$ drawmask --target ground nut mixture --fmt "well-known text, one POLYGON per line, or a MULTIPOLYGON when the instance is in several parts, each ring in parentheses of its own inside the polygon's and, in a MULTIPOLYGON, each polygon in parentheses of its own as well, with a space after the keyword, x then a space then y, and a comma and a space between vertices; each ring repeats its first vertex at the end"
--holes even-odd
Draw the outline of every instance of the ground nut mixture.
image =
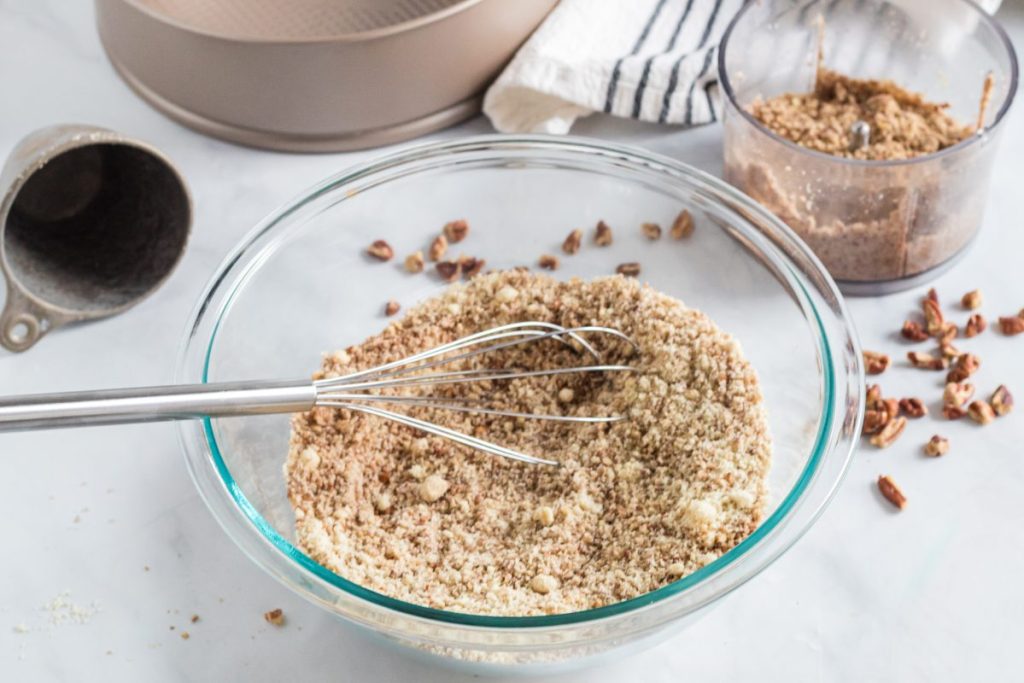
MULTIPOLYGON (((492 397, 511 409, 564 414, 627 414, 629 420, 603 425, 571 424, 416 409, 417 416, 527 452, 560 461, 561 467, 529 465, 486 455, 381 419, 343 410, 320 408, 296 416, 286 470, 288 493, 296 513, 298 544, 320 563, 360 585, 409 602, 461 612, 497 615, 541 615, 592 608, 641 595, 706 565, 753 532, 763 516, 770 445, 758 379, 736 343, 701 313, 623 276, 561 282, 545 276, 511 271, 481 275, 421 304, 368 341, 326 357, 317 377, 333 376, 381 364, 495 325, 524 320, 548 321, 567 326, 596 324, 614 327, 633 337, 641 348, 636 354, 625 344, 601 343, 607 361, 633 364, 637 373, 585 374, 448 387, 446 396, 492 397)), ((487 366, 536 368, 582 364, 587 358, 551 340, 489 355, 487 366)))

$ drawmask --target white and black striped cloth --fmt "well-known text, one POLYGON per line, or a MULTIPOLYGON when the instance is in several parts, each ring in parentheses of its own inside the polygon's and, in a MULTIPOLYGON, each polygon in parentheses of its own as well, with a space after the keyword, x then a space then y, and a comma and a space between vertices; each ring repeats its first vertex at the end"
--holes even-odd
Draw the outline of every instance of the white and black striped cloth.
POLYGON ((562 0, 541 27, 531 37, 487 92, 483 109, 500 132, 567 132, 575 119, 596 111, 653 122, 689 125, 709 123, 718 119, 717 42, 744 0, 562 0))

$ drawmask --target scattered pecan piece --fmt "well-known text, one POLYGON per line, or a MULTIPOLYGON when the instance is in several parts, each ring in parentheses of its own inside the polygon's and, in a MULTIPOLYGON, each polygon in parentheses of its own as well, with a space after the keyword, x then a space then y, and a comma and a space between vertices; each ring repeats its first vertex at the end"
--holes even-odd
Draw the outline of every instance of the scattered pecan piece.
POLYGON ((958 348, 951 343, 944 342, 940 344, 940 351, 943 357, 947 358, 951 362, 963 354, 958 348))
POLYGON ((947 376, 947 382, 962 382, 976 372, 980 366, 980 359, 976 355, 969 353, 965 353, 958 356, 954 362, 947 376))
POLYGON ((882 401, 881 387, 877 384, 874 384, 867 387, 866 392, 866 403, 868 407, 874 407, 882 401))
POLYGON ((973 397, 975 389, 972 384, 965 382, 950 382, 945 385, 943 396, 943 404, 958 407, 965 405, 973 397))
POLYGON ((911 418, 919 418, 925 416, 928 412, 927 407, 921 399, 913 397, 905 398, 899 400, 899 408, 901 412, 911 418))
POLYGON ((582 240, 582 230, 576 229, 569 233, 563 242, 562 247, 562 251, 568 255, 572 255, 578 252, 580 248, 582 240))
POLYGON ((367 249, 367 253, 372 257, 384 262, 390 260, 394 255, 392 247, 384 240, 375 240, 367 249))
POLYGON ((275 626, 283 626, 285 621, 283 611, 282 609, 276 608, 263 614, 265 620, 269 623, 275 626))
POLYGON ((449 261, 442 261, 437 263, 435 267, 438 274, 445 282, 453 282, 459 278, 461 272, 461 268, 457 262, 449 261))
POLYGON ((945 322, 943 328, 942 332, 939 338, 939 344, 949 344, 951 341, 959 336, 959 328, 955 323, 949 322, 945 322))
POLYGON ((646 222, 642 224, 641 229, 642 232, 645 237, 651 241, 660 239, 662 232, 661 226, 655 223, 646 222))
POLYGON ((400 303, 394 300, 390 300, 385 303, 384 311, 386 316, 392 316, 396 314, 400 309, 400 303))
POLYGON ((947 368, 949 363, 948 359, 942 356, 936 356, 929 353, 920 353, 912 351, 907 354, 908 359, 913 366, 917 368, 931 370, 942 370, 947 368))
POLYGON ((871 437, 870 443, 879 448, 886 448, 897 440, 903 432, 908 421, 903 417, 896 417, 889 420, 879 433, 871 437))
POLYGON ((945 404, 942 409, 942 413, 945 418, 949 420, 954 420, 959 419, 965 416, 968 412, 962 407, 953 405, 945 404))
POLYGON ((898 400, 894 398, 886 398, 881 401, 882 409, 886 412, 889 422, 899 416, 900 410, 900 405, 898 400))
POLYGON ((929 335, 935 337, 941 337, 945 330, 945 322, 943 314, 937 301, 927 297, 922 303, 922 307, 926 323, 925 327, 929 335))
POLYGON ((458 262, 462 273, 468 280, 481 272, 486 263, 484 259, 461 255, 458 260, 458 262))
POLYGON ((907 504, 907 499, 903 493, 891 478, 887 475, 880 475, 877 483, 879 490, 885 499, 897 508, 901 510, 905 508, 907 504))
POLYGON ((997 416, 1004 416, 1012 410, 1014 404, 1012 395, 1005 385, 999 385, 991 397, 989 402, 994 412, 997 416))
POLYGON ((999 317, 999 324, 1001 332, 1005 335, 1014 336, 1023 332, 1024 332, 1024 317, 1019 316, 1007 316, 999 317))
POLYGON ((876 434, 888 423, 889 419, 888 413, 884 410, 870 409, 866 409, 862 429, 862 434, 866 436, 876 434))
POLYGON ((443 227, 443 233, 447 241, 452 244, 460 242, 466 237, 469 231, 469 226, 467 221, 463 219, 459 219, 446 223, 443 227))
POLYGON ((939 299, 938 296, 937 291, 934 287, 929 289, 924 300, 930 300, 938 304, 939 299))
POLYGON ((945 455, 949 449, 949 440, 946 438, 936 434, 931 437, 924 447, 924 451, 926 455, 934 457, 945 455))
POLYGON ((602 220, 597 223, 595 230, 595 242, 597 246, 607 246, 613 243, 612 228, 602 220))
POLYGON ((978 424, 982 425, 986 425, 992 422, 995 418, 995 413, 992 407, 986 402, 982 400, 976 400, 971 402, 967 409, 967 415, 978 424))
POLYGON ((430 260, 436 262, 441 260, 444 256, 447 250, 448 244, 447 239, 443 234, 437 236, 432 242, 429 248, 428 255, 430 260))
POLYGON ((964 308, 970 310, 977 310, 982 304, 982 296, 980 290, 976 289, 964 294, 961 300, 961 303, 964 308))
POLYGON ((671 237, 678 240, 686 238, 693 234, 695 225, 694 220, 691 214, 688 210, 682 210, 678 215, 671 226, 670 233, 671 237))
POLYGON ((422 251, 417 251, 406 257, 404 264, 405 270, 410 273, 418 273, 423 271, 425 262, 422 251))
POLYGON ((640 273, 640 267, 639 263, 633 262, 627 262, 619 265, 616 269, 616 273, 631 277, 637 277, 640 273))
POLYGON ((556 270, 559 266, 559 261, 557 257, 549 254, 544 254, 539 258, 538 264, 540 268, 548 270, 556 270))
POLYGON ((889 367, 891 360, 888 355, 878 352, 867 350, 862 351, 866 374, 873 375, 881 374, 889 367))
POLYGON ((928 334, 924 328, 919 322, 912 320, 905 321, 901 330, 901 335, 906 339, 917 342, 923 341, 928 338, 928 334))
POLYGON ((973 337, 985 331, 987 327, 986 319, 979 313, 975 313, 970 316, 965 326, 965 337, 973 337))

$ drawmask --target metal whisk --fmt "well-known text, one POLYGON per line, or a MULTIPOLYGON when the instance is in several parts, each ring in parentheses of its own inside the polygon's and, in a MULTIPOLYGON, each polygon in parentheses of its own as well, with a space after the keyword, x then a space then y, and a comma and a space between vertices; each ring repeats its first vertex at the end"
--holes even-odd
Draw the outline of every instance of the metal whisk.
POLYGON ((521 322, 489 329, 396 361, 339 377, 283 382, 254 381, 184 385, 33 395, 0 399, 0 432, 62 427, 300 412, 319 406, 343 408, 394 421, 491 454, 535 464, 558 464, 549 460, 539 458, 411 416, 378 407, 382 404, 406 405, 503 416, 570 422, 598 423, 621 420, 622 416, 569 416, 491 409, 474 400, 445 398, 424 394, 407 395, 380 393, 384 390, 411 387, 426 389, 445 385, 580 373, 631 371, 630 365, 604 364, 600 353, 585 339, 588 334, 608 335, 636 346, 630 338, 615 329, 597 326, 568 328, 544 322, 521 322), (503 368, 443 369, 448 365, 515 346, 536 343, 545 340, 556 340, 592 357, 592 364, 533 370, 503 368))

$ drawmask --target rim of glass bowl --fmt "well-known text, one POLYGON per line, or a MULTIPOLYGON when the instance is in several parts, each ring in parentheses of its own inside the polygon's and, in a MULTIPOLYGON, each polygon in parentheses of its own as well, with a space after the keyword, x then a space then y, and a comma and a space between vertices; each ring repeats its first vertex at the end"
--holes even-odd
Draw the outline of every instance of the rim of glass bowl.
MULTIPOLYGON (((806 277, 772 239, 781 240, 811 263, 817 286, 824 288, 838 310, 836 317, 846 333, 842 350, 853 357, 852 384, 863 385, 859 346, 840 293, 820 262, 789 228, 742 193, 716 178, 667 157, 634 148, 571 137, 485 135, 438 143, 420 144, 343 171, 319 183, 274 212, 252 229, 218 266, 190 316, 179 355, 176 374, 178 381, 196 381, 188 375, 188 360, 198 352, 192 347, 205 316, 217 315, 209 338, 201 352, 201 382, 207 383, 212 352, 221 321, 250 276, 303 219, 288 222, 301 208, 330 193, 344 194, 347 184, 374 179, 385 182, 404 175, 409 163, 433 161, 438 163, 411 171, 420 172, 458 164, 462 155, 484 151, 502 154, 537 152, 617 166, 658 171, 668 177, 687 177, 694 186, 734 202, 743 211, 767 222, 778 234, 769 236, 748 225, 744 237, 768 249, 758 252, 787 274, 791 291, 815 331, 823 366, 822 409, 813 451, 792 489, 772 515, 741 543, 702 569, 649 593, 603 607, 555 615, 515 617, 478 615, 437 609, 399 600, 363 587, 318 564, 275 530, 246 498, 226 466, 209 419, 179 423, 179 437, 185 452, 188 469, 202 498, 223 528, 254 562, 287 584, 279 572, 235 535, 236 529, 257 533, 262 541, 311 576, 351 595, 387 609, 448 624, 483 627, 534 628, 584 623, 633 612, 694 588, 731 565, 780 531, 798 507, 827 454, 842 458, 835 478, 801 528, 772 554, 728 582, 697 605, 702 606, 735 589, 767 567, 810 528, 832 498, 847 469, 853 450, 852 442, 841 452, 845 434, 840 422, 852 420, 854 433, 860 433, 860 406, 839 415, 843 398, 835 390, 834 354, 822 318, 807 289, 806 277), (220 486, 207 487, 191 456, 189 435, 199 429, 206 451, 197 458, 215 473, 220 486), (211 495, 229 496, 231 508, 223 511, 211 495)), ((856 401, 864 400, 858 387, 856 401)))
MULTIPOLYGON (((981 22, 994 31, 1006 51, 1010 64, 1010 78, 1008 94, 991 125, 983 129, 982 134, 969 136, 957 144, 939 151, 906 159, 886 160, 867 160, 839 157, 799 145, 777 134, 761 124, 738 102, 726 66, 726 55, 729 51, 733 31, 755 3, 745 2, 729 23, 719 43, 718 64, 719 80, 728 102, 744 119, 758 131, 782 145, 798 152, 835 163, 876 168, 881 167, 893 167, 923 163, 942 158, 966 148, 989 140, 1005 118, 1017 94, 1019 73, 1018 60, 1012 42, 1000 23, 973 0, 952 0, 962 3, 973 11, 981 22)), ((800 6, 794 3, 788 11, 796 11, 800 6)))

